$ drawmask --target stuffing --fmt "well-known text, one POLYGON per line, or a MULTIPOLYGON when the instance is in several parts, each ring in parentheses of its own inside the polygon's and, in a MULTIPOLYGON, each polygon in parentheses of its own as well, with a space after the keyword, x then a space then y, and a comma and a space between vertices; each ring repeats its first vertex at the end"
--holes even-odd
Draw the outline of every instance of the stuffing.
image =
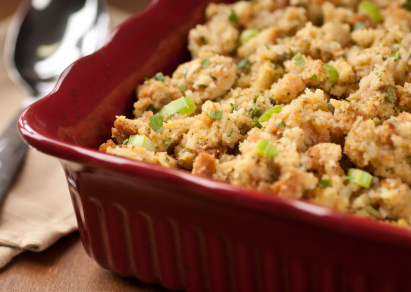
POLYGON ((359 10, 360 0, 256 0, 236 2, 231 4, 209 4, 205 11, 205 23, 193 27, 188 34, 188 48, 192 58, 181 65, 169 76, 159 72, 137 87, 132 119, 122 115, 115 117, 110 139, 99 147, 101 152, 188 172, 195 175, 280 197, 300 200, 388 223, 407 227, 411 226, 411 13, 400 1, 377 0, 372 1, 380 11, 381 19, 359 10))

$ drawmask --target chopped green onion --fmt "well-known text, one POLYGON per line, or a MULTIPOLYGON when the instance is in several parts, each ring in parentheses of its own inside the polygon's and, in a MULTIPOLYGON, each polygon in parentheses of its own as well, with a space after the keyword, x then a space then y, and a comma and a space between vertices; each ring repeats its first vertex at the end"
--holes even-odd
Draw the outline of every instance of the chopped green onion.
POLYGON ((377 124, 380 122, 380 119, 376 118, 373 118, 374 123, 377 124))
POLYGON ((281 122, 281 123, 276 126, 277 127, 281 127, 279 126, 286 127, 286 125, 284 121, 281 122))
POLYGON ((305 62, 301 54, 302 53, 299 53, 293 57, 293 60, 295 60, 295 65, 300 66, 306 65, 305 64, 305 62))
POLYGON ((155 152, 157 148, 156 144, 152 142, 149 138, 144 135, 131 135, 129 138, 128 146, 129 145, 134 145, 143 147, 150 151, 154 151, 155 152))
POLYGON ((213 119, 222 119, 223 115, 223 111, 217 109, 215 110, 210 112, 210 116, 209 117, 213 119))
POLYGON ((149 123, 148 123, 153 129, 156 133, 162 130, 163 128, 163 118, 161 114, 156 114, 158 115, 153 115, 149 117, 149 123))
POLYGON ((265 155, 270 158, 273 158, 278 155, 279 152, 277 148, 268 141, 264 139, 259 139, 259 140, 256 145, 256 148, 260 153, 265 155))
POLYGON ((277 105, 269 109, 262 114, 258 120, 259 123, 262 123, 268 121, 275 112, 277 114, 281 112, 283 106, 277 105))
POLYGON ((358 22, 354 24, 354 31, 359 30, 361 30, 365 28, 365 24, 362 22, 358 22))
POLYGON ((246 67, 247 67, 247 66, 249 62, 249 61, 247 58, 242 60, 238 63, 238 69, 242 69, 246 67))
POLYGON ((350 168, 348 171, 348 176, 351 177, 350 181, 355 183, 365 188, 369 188, 372 180, 372 175, 365 171, 358 169, 350 168))
POLYGON ((233 133, 233 128, 229 134, 227 134, 227 137, 231 137, 233 133))
POLYGON ((206 45, 207 43, 207 42, 204 36, 200 36, 200 40, 202 43, 202 44, 206 45))
POLYGON ((198 86, 203 89, 206 89, 208 86, 204 84, 199 84, 198 86))
POLYGON ((314 75, 313 73, 313 77, 312 75, 311 80, 318 81, 320 80, 318 78, 315 73, 314 75))
POLYGON ((362 1, 358 6, 358 11, 361 13, 367 14, 375 23, 379 23, 382 22, 382 16, 381 16, 379 8, 374 4, 372 2, 366 1, 362 1))
POLYGON ((290 58, 293 58, 294 56, 294 54, 292 50, 291 51, 291 47, 289 50, 290 58))
POLYGON ((154 76, 155 80, 156 80, 164 82, 165 81, 164 76, 162 72, 159 72, 154 76))
POLYGON ((258 35, 259 31, 255 29, 247 29, 242 32, 240 38, 241 43, 245 43, 249 40, 257 35, 258 35))
POLYGON ((376 71, 375 75, 380 78, 381 76, 381 74, 377 72, 376 71))
POLYGON ((238 17, 237 16, 234 11, 235 10, 231 10, 231 13, 229 17, 229 21, 232 22, 238 23, 239 21, 238 17))
POLYGON ((334 83, 338 81, 339 75, 337 70, 336 69, 336 68, 331 65, 327 64, 323 64, 323 66, 327 72, 328 72, 330 76, 328 80, 329 82, 334 83))
POLYGON ((208 66, 209 62, 208 58, 210 57, 208 55, 206 58, 202 60, 202 67, 205 68, 208 66))
POLYGON ((182 97, 178 99, 171 102, 165 106, 157 113, 166 118, 170 117, 176 113, 178 113, 189 116, 193 114, 196 110, 196 106, 192 98, 188 97, 182 97))
POLYGON ((332 185, 331 181, 327 180, 320 180, 318 186, 319 187, 321 188, 332 187, 332 185))
POLYGON ((255 96, 253 99, 253 103, 255 104, 259 96, 259 95, 255 96))
POLYGON ((182 94, 184 94, 186 90, 186 88, 184 84, 183 83, 180 87, 180 92, 181 90, 182 94))
POLYGON ((128 144, 129 140, 130 139, 127 139, 123 141, 123 144, 126 145, 128 144))
POLYGON ((186 75, 188 71, 189 70, 185 67, 183 67, 182 71, 182 75, 185 76, 186 76, 186 75))
POLYGON ((371 206, 372 205, 367 205, 366 207, 366 211, 371 215, 377 218, 381 219, 383 218, 380 212, 371 206))

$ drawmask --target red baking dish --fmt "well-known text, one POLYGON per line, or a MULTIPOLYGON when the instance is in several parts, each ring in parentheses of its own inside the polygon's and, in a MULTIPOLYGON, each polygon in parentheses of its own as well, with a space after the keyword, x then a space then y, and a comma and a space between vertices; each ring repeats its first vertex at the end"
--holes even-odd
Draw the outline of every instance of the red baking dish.
POLYGON ((60 159, 66 174, 83 244, 87 252, 98 264, 123 276, 133 276, 146 283, 157 283, 171 290, 200 291, 385 291, 411 291, 411 232, 367 219, 355 217, 305 202, 277 197, 194 176, 184 171, 172 170, 99 152, 95 149, 110 137, 112 125, 116 115, 125 114, 131 118, 136 86, 143 81, 143 76, 152 76, 157 72, 171 73, 178 64, 188 59, 186 38, 188 30, 203 21, 204 8, 210 0, 162 0, 153 2, 145 12, 130 19, 116 29, 105 47, 71 65, 61 76, 54 90, 46 97, 29 107, 20 117, 19 128, 25 141, 36 149, 60 159))

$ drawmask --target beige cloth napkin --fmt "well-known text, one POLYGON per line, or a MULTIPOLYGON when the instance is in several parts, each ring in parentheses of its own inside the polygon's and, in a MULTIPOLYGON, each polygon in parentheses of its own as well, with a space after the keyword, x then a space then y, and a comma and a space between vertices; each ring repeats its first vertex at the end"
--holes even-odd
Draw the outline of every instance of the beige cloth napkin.
MULTIPOLYGON (((9 190, 0 208, 0 269, 4 266, 15 256, 26 250, 35 251, 43 251, 62 237, 76 230, 77 225, 63 170, 58 160, 30 148, 24 163, 15 181, 9 190)), ((0 21, 0 134, 4 130, 8 123, 19 110, 21 101, 26 97, 9 79, 4 65, 3 56, 5 38, 10 19, 0 21)), ((112 25, 115 26, 130 16, 131 12, 111 8, 112 25)))

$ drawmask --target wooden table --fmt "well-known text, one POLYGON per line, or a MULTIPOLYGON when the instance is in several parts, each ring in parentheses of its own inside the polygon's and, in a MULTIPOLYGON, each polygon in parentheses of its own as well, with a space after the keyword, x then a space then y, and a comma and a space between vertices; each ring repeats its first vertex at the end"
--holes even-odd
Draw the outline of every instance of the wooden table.
MULTIPOLYGON (((135 279, 122 278, 111 272, 105 270, 100 267, 88 256, 84 250, 78 233, 75 233, 62 239, 48 249, 40 253, 26 252, 18 256, 10 262, 7 266, 0 270, 0 291, 124 291, 157 292, 166 290, 158 286, 148 285, 143 284, 135 279)), ((110 6, 122 9, 136 13, 140 11, 148 4, 150 0, 107 0, 110 6)), ((21 0, 0 0, 0 20, 10 16, 15 12, 21 0)))

